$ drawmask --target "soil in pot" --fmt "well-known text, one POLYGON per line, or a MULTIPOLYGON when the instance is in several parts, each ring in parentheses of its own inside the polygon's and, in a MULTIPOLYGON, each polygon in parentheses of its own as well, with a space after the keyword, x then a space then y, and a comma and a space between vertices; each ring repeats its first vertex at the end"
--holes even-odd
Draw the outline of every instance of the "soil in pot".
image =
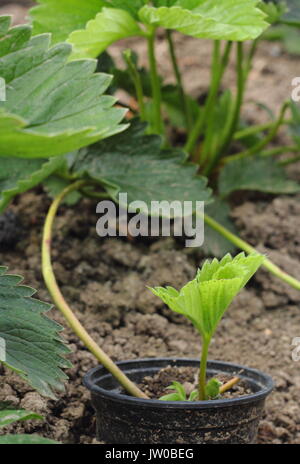
MULTIPOLYGON (((146 376, 139 385, 139 388, 151 399, 158 399, 172 391, 165 389, 174 381, 178 381, 183 385, 188 397, 192 391, 197 389, 199 369, 189 366, 183 366, 179 367, 170 365, 163 368, 153 375, 151 376, 146 376)), ((242 379, 229 390, 222 394, 222 399, 228 399, 241 397, 252 393, 250 386, 242 379)), ((231 380, 233 377, 227 374, 219 373, 213 377, 217 379, 223 384, 231 380)))

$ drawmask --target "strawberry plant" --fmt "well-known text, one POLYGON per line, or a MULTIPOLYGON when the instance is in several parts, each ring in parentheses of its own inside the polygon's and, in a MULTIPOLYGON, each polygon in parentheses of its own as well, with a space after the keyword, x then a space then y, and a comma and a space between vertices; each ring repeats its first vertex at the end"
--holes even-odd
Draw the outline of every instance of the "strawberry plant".
MULTIPOLYGON (((206 178, 213 191, 213 203, 206 201, 208 215, 212 216, 213 222, 206 216, 206 237, 204 248, 205 253, 221 256, 227 251, 233 251, 237 246, 248 252, 247 245, 234 237, 235 230, 229 219, 229 210, 226 202, 232 192, 239 190, 257 190, 269 193, 281 193, 292 194, 299 191, 299 184, 287 178, 284 169, 286 164, 297 161, 297 155, 281 162, 275 157, 287 150, 297 153, 299 149, 296 137, 292 146, 266 149, 275 137, 282 124, 288 121, 287 115, 291 105, 285 101, 277 119, 263 125, 248 127, 242 119, 241 113, 247 80, 260 38, 270 25, 279 21, 287 14, 284 5, 271 2, 266 3, 255 0, 223 0, 216 5, 209 0, 178 0, 174 1, 114 0, 96 2, 88 1, 84 12, 77 0, 70 1, 42 0, 31 11, 34 35, 51 31, 53 45, 64 39, 73 46, 71 61, 80 58, 98 58, 98 69, 114 74, 113 86, 109 87, 112 93, 120 87, 135 97, 138 103, 140 119, 148 123, 147 134, 161 134, 164 146, 169 148, 175 142, 168 135, 172 127, 184 129, 186 133, 186 144, 175 148, 183 151, 182 160, 193 163, 202 179, 206 178), (185 90, 172 35, 174 31, 200 39, 211 39, 213 43, 211 81, 207 98, 201 107, 185 90), (139 68, 138 57, 128 50, 124 52, 126 70, 117 68, 107 53, 110 44, 129 37, 135 37, 147 44, 149 71, 139 68), (157 28, 164 29, 176 82, 175 86, 165 85, 158 73, 156 42, 157 28), (237 87, 235 96, 228 91, 221 92, 222 78, 228 66, 230 57, 234 52, 236 56, 237 87), (247 40, 254 40, 249 50, 243 43, 247 40), (219 228, 215 221, 222 224, 219 228)), ((122 140, 130 144, 130 133, 125 133, 122 140)), ((266 261, 264 265, 277 274, 276 270, 266 261)), ((298 126, 295 116, 293 125, 298 126)))

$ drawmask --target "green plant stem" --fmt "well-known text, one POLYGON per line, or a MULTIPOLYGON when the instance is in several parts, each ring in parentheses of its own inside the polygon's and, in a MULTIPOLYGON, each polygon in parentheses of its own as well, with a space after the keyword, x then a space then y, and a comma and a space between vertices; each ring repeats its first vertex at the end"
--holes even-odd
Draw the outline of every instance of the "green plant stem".
POLYGON ((51 252, 52 230, 55 217, 59 206, 65 197, 72 192, 82 188, 86 185, 86 181, 77 181, 66 188, 55 198, 48 212, 44 227, 42 243, 42 269, 44 280, 55 305, 62 313, 73 331, 80 339, 86 347, 105 368, 114 376, 127 392, 136 397, 141 398, 147 398, 145 394, 125 375, 111 359, 97 344, 91 337, 79 321, 65 300, 58 286, 53 270, 51 259, 51 252))
POLYGON ((129 72, 131 76, 135 89, 137 99, 139 107, 140 117, 142 121, 146 121, 146 114, 144 101, 144 97, 142 81, 139 73, 135 65, 132 60, 131 56, 130 51, 126 50, 123 54, 125 60, 127 64, 129 72))
POLYGON ((220 42, 215 40, 214 46, 214 50, 212 64, 212 79, 210 87, 208 96, 205 103, 204 110, 200 112, 198 117, 188 137, 187 143, 184 148, 188 153, 192 152, 202 132, 208 114, 213 110, 215 99, 218 94, 219 87, 224 73, 227 66, 232 45, 232 42, 228 42, 225 49, 221 64, 220 63, 219 55, 220 51, 220 42))
POLYGON ((182 110, 185 116, 187 130, 189 131, 192 123, 187 98, 185 93, 182 79, 177 59, 174 45, 172 35, 172 31, 167 30, 166 35, 167 33, 167 38, 169 49, 169 51, 176 81, 180 96, 182 110))
POLYGON ((204 401, 206 398, 205 390, 206 384, 206 374, 207 366, 208 350, 210 342, 209 338, 202 337, 202 349, 200 366, 199 375, 198 392, 198 396, 200 401, 204 401))
POLYGON ((153 126, 155 133, 159 134, 163 134, 164 130, 162 117, 161 110, 161 103, 162 99, 161 94, 161 89, 159 77, 157 69, 157 64, 155 54, 155 29, 152 29, 148 35, 147 39, 148 41, 148 54, 150 69, 151 84, 152 90, 152 95, 154 107, 154 114, 155 116, 153 126))
POLYGON ((222 146, 219 152, 220 155, 226 153, 232 141, 235 132, 238 126, 240 120, 240 116, 243 100, 246 82, 246 73, 244 72, 243 61, 243 46, 242 42, 238 42, 237 45, 237 92, 234 109, 228 131, 222 146))
POLYGON ((274 123, 267 136, 252 147, 244 151, 234 155, 228 156, 224 159, 224 164, 238 159, 242 159, 255 154, 259 152, 266 146, 276 137, 277 133, 281 126, 283 122, 285 114, 290 104, 289 102, 285 102, 281 109, 280 114, 278 120, 274 123))
MULTIPOLYGON (((246 242, 231 232, 212 218, 205 214, 203 218, 206 224, 213 229, 219 233, 224 237, 231 242, 237 247, 249 254, 255 252, 257 253, 257 250, 246 242)), ((274 275, 284 282, 288 283, 292 287, 300 291, 300 281, 299 281, 283 271, 269 259, 265 258, 263 266, 274 275)))
POLYGON ((268 150, 262 151, 260 154, 260 156, 267 157, 272 156, 276 156, 280 155, 284 153, 293 152, 298 152, 300 151, 299 147, 295 146, 279 146, 281 147, 276 147, 268 150))
POLYGON ((286 166, 294 163, 300 161, 300 156, 295 156, 297 157, 292 157, 285 160, 280 161, 278 164, 281 166, 286 166))

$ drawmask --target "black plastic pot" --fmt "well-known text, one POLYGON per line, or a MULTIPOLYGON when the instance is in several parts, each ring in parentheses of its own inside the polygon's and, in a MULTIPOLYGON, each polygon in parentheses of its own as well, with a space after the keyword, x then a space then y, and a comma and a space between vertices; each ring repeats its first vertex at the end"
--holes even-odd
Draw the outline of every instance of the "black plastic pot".
MULTIPOLYGON (((242 371, 239 375, 248 385, 253 393, 239 398, 214 400, 199 402, 169 402, 134 398, 123 393, 118 383, 106 369, 100 366, 89 371, 84 378, 84 385, 91 391, 92 401, 97 417, 97 439, 110 444, 242 444, 255 443, 259 421, 263 411, 265 400, 273 388, 273 381, 269 376, 257 370, 246 368, 242 366, 224 362, 208 361, 208 375, 215 375, 222 372, 233 376, 242 371)), ((118 365, 132 381, 138 383, 146 376, 152 375, 167 366, 199 366, 199 359, 176 359, 160 358, 158 359, 147 359, 119 362, 118 365)))

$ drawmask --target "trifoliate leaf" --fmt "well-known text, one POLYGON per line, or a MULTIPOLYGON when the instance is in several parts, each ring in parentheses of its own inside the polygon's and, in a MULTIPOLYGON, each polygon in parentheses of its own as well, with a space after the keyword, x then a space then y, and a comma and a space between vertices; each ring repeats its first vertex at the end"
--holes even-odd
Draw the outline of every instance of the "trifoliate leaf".
POLYGON ((111 76, 104 74, 95 74, 96 60, 83 60, 66 63, 72 50, 69 44, 59 44, 49 49, 50 35, 42 35, 30 38, 31 30, 29 26, 19 26, 8 30, 6 17, 0 17, 0 29, 7 28, 0 36, 0 76, 6 81, 6 101, 0 103, 0 156, 10 156, 34 158, 45 158, 66 153, 95 142, 123 130, 126 126, 118 125, 124 114, 124 110, 112 107, 116 100, 112 97, 102 95, 110 84, 111 76))
POLYGON ((0 266, 0 337, 5 343, 4 355, 0 359, 8 367, 16 371, 34 388, 44 395, 55 399, 54 390, 64 390, 63 382, 67 377, 61 369, 65 367, 70 367, 70 363, 64 357, 69 351, 59 334, 62 329, 60 325, 46 317, 44 313, 51 309, 50 305, 31 297, 36 291, 29 287, 21 285, 22 277, 6 274, 7 268, 0 266))
POLYGON ((144 33, 135 20, 127 11, 119 9, 107 8, 103 8, 101 12, 92 20, 88 22, 85 29, 74 31, 69 37, 68 41, 73 47, 72 59, 83 58, 94 58, 104 51, 108 46, 117 41, 126 38, 134 36, 144 36, 144 33))
POLYGON ((43 417, 33 412, 28 411, 24 410, 0 410, 0 427, 3 427, 18 421, 23 421, 35 419, 43 419, 43 417))
POLYGON ((171 3, 171 7, 162 6, 158 8, 152 6, 146 5, 140 10, 139 14, 140 18, 143 23, 175 30, 193 37, 220 40, 226 40, 243 41, 257 38, 269 25, 264 21, 265 15, 257 6, 259 2, 258 0, 224 0, 216 2, 215 0, 178 0, 171 3))
POLYGON ((60 442, 57 442, 53 440, 38 436, 39 435, 31 434, 33 435, 19 434, 14 435, 12 434, 6 434, 8 435, 0 436, 0 445, 21 444, 19 445, 26 444, 30 444, 28 445, 37 444, 60 444, 60 442))
POLYGON ((195 208, 197 201, 210 201, 211 192, 207 185, 207 179, 197 175, 197 168, 193 165, 183 164, 185 154, 177 150, 165 150, 161 149, 162 139, 157 135, 144 135, 146 125, 134 121, 125 133, 112 137, 105 142, 98 143, 88 149, 81 150, 78 155, 73 168, 74 173, 85 174, 102 184, 116 201, 119 201, 118 192, 127 193, 127 199, 128 203, 138 200, 145 202, 145 207, 141 206, 141 212, 148 214, 152 201, 192 201, 195 208))
POLYGON ((255 190, 274 194, 277 193, 292 194, 300 191, 300 184, 288 179, 283 167, 279 166, 276 160, 272 157, 254 156, 238 159, 226 164, 222 170, 219 179, 219 192, 221 196, 228 196, 231 192, 241 190, 255 190))
POLYGON ((246 257, 243 252, 233 259, 229 253, 220 261, 214 259, 213 261, 207 260, 197 274, 195 279, 186 284, 179 292, 171 287, 156 287, 150 290, 174 311, 184 315, 190 320, 204 338, 210 339, 214 333, 224 313, 240 290, 244 287, 263 262, 264 256, 254 253, 246 257))
POLYGON ((39 5, 31 10, 31 15, 33 19, 34 33, 49 32, 53 34, 54 42, 67 39, 74 47, 72 58, 83 57, 96 57, 112 43, 121 39, 134 36, 144 36, 144 30, 139 26, 139 22, 146 24, 177 30, 185 34, 200 38, 232 40, 247 40, 256 38, 268 27, 268 23, 264 21, 265 15, 257 6, 260 0, 223 0, 217 3, 213 0, 155 0, 150 7, 148 0, 88 0, 84 1, 84 9, 80 0, 38 0, 39 5))
POLYGON ((36 186, 58 169, 59 169, 64 160, 60 157, 51 158, 50 160, 44 159, 24 159, 11 157, 7 158, 4 157, 0 159, 1 168, 0 175, 0 212, 3 211, 8 204, 15 195, 22 193, 36 186))
POLYGON ((218 397, 220 393, 220 387, 222 384, 218 379, 212 378, 207 383, 205 387, 205 395, 207 399, 214 399, 218 397))

